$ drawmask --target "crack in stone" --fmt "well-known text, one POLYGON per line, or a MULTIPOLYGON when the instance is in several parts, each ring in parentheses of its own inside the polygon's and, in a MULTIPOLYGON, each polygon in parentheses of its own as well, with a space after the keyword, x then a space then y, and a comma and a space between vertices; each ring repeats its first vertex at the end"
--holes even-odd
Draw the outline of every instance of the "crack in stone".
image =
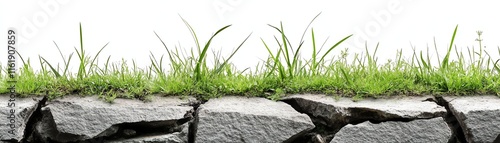
MULTIPOLYGON (((105 135, 83 140, 70 140, 76 138, 84 138, 81 136, 58 132, 55 124, 51 115, 50 110, 42 111, 41 108, 45 107, 48 99, 46 96, 37 101, 38 102, 35 110, 29 118, 25 128, 23 137, 20 143, 41 143, 45 142, 56 143, 61 143, 50 138, 44 138, 42 134, 48 135, 42 132, 50 130, 54 131, 55 136, 67 139, 65 142, 72 143, 70 142, 98 143, 105 142, 105 141, 125 138, 128 139, 139 137, 141 137, 181 132, 183 127, 189 128, 188 135, 188 142, 194 142, 194 134, 190 131, 195 129, 193 126, 187 126, 192 124, 196 116, 195 112, 200 105, 204 103, 198 100, 190 101, 189 106, 195 108, 191 111, 186 113, 182 119, 176 120, 146 122, 123 123, 114 125, 101 133, 105 135), (47 124, 42 124, 45 120, 47 124)), ((17 141, 2 140, 1 142, 11 142, 16 143, 17 141)))
MULTIPOLYGON (((368 121, 374 124, 379 124, 385 122, 394 122, 392 121, 401 122, 409 122, 417 120, 422 120, 435 118, 440 116, 429 116, 429 118, 405 118, 398 115, 386 113, 382 111, 361 107, 348 109, 348 112, 353 114, 335 122, 340 123, 333 126, 327 124, 329 120, 322 117, 317 117, 311 114, 306 112, 299 104, 297 100, 305 100, 298 98, 291 98, 289 99, 280 100, 288 104, 294 108, 298 112, 306 114, 311 118, 316 127, 312 130, 307 133, 302 137, 292 142, 293 143, 327 143, 331 141, 334 137, 337 132, 345 126, 350 124, 355 125, 368 121), (355 117, 363 117, 361 119, 355 117), (321 140, 317 138, 323 139, 321 140)), ((421 102, 427 101, 434 102, 432 99, 427 99, 421 102)))
MULTIPOLYGON (((164 133, 180 132, 180 128, 174 128, 186 124, 188 125, 188 143, 194 143, 196 138, 197 125, 199 120, 198 117, 199 106, 205 103, 207 101, 199 100, 194 100, 183 106, 193 106, 193 110, 185 114, 183 119, 167 121, 145 122, 125 123, 114 125, 117 129, 116 133, 110 136, 104 136, 85 140, 77 141, 78 142, 98 143, 110 139, 125 138, 131 138, 164 133), (144 130, 144 126, 157 127, 152 132, 149 127, 148 130, 144 130), (160 127, 156 125, 162 124, 160 127)), ((297 143, 301 142, 310 143, 326 143, 331 141, 336 133, 343 127, 349 124, 358 124, 367 121, 369 121, 376 124, 384 122, 393 121, 408 122, 419 119, 396 118, 398 117, 387 118, 383 120, 363 119, 355 119, 345 120, 346 123, 339 126, 339 128, 333 129, 326 124, 327 121, 321 117, 315 117, 301 109, 296 100, 296 99, 281 100, 290 105, 298 112, 307 114, 316 126, 313 130, 303 131, 307 133, 288 142, 293 143, 297 143)), ((56 142, 51 139, 42 140, 39 133, 36 131, 36 127, 47 113, 42 113, 41 108, 46 105, 47 98, 45 97, 38 101, 38 104, 35 110, 29 119, 24 132, 24 136, 21 142, 23 143, 36 142, 56 142)), ((427 99, 424 101, 431 101, 446 108, 447 113, 445 119, 449 125, 453 132, 453 137, 447 142, 450 143, 460 142, 465 143, 466 142, 462 128, 458 122, 457 119, 450 110, 448 103, 443 97, 438 97, 438 96, 433 99, 427 99)), ((363 114, 370 113, 372 117, 380 117, 379 111, 365 111, 366 109, 359 108, 361 109, 350 109, 350 112, 363 114)), ((66 136, 71 138, 77 136, 67 135, 61 134, 61 136, 66 136)), ((495 142, 500 142, 500 134, 495 140, 495 142)))
POLYGON ((500 143, 500 133, 493 142, 494 143, 500 143))
MULTIPOLYGON (((34 112, 33 112, 28 120, 28 121, 25 128, 23 138, 20 142, 23 143, 36 142, 36 140, 34 136, 33 135, 35 131, 35 124, 41 120, 42 115, 41 108, 46 105, 45 104, 48 98, 45 95, 43 98, 38 101, 37 106, 34 112)), ((34 100, 36 100, 35 98, 34 100)))
POLYGON ((193 102, 188 102, 191 104, 188 106, 192 106, 193 108, 193 112, 190 112, 190 113, 192 117, 192 121, 191 119, 188 123, 189 127, 188 132, 188 143, 195 143, 197 130, 198 123, 199 119, 198 115, 199 107, 203 104, 207 102, 208 101, 202 100, 197 99, 197 100, 193 102))
POLYGON ((435 98, 434 102, 439 105, 445 107, 447 113, 444 119, 450 127, 453 133, 452 136, 448 142, 449 143, 467 143, 463 129, 458 120, 450 109, 449 102, 445 100, 442 96, 436 96, 433 98, 435 98))
POLYGON ((337 132, 338 130, 336 131, 326 125, 326 121, 323 118, 319 117, 315 117, 312 115, 306 112, 301 108, 300 107, 295 99, 288 99, 286 100, 280 100, 283 102, 289 105, 295 110, 300 113, 307 114, 315 126, 316 127, 311 130, 310 130, 303 134, 303 136, 299 137, 292 141, 289 142, 292 143, 313 143, 320 142, 318 143, 328 142, 333 139, 333 135, 332 137, 327 136, 333 134, 337 132), (320 136, 321 140, 319 140, 315 139, 315 136, 320 136))

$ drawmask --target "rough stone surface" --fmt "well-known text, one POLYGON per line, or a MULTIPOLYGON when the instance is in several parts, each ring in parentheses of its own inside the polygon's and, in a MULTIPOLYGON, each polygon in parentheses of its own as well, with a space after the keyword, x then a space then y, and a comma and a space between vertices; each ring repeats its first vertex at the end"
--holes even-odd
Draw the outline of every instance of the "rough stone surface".
POLYGON ((494 141, 500 134, 500 98, 495 96, 469 96, 465 97, 448 97, 444 99, 449 102, 450 109, 458 120, 464 132, 467 141, 473 143, 471 142, 482 143, 490 143, 494 141))
POLYGON ((12 101, 9 95, 2 94, 0 97, 0 140, 14 140, 19 141, 23 138, 25 127, 26 129, 26 124, 31 116, 38 106, 38 101, 41 99, 25 98, 15 98, 12 101), (12 110, 15 113, 11 113, 12 110))
POLYGON ((299 111, 310 115, 321 120, 319 122, 333 128, 338 129, 347 124, 352 123, 360 123, 368 120, 373 121, 407 120, 420 119, 428 119, 438 117, 445 117, 447 110, 443 107, 438 105, 434 102, 425 100, 433 97, 406 97, 382 99, 364 99, 360 101, 354 101, 350 98, 341 98, 335 99, 334 97, 323 95, 310 95, 308 94, 304 95, 293 95, 285 98, 282 100, 290 104, 299 111))
POLYGON ((408 122, 404 122, 392 121, 384 122, 377 124, 372 123, 368 121, 355 125, 350 124, 344 127, 338 132, 330 143, 399 143, 445 143, 448 141, 452 134, 450 129, 442 117, 437 118, 429 119, 421 119, 408 122))
POLYGON ((196 142, 202 143, 209 142, 235 142, 258 143, 271 142, 269 143, 288 142, 294 138, 315 127, 311 120, 306 114, 302 114, 294 110, 291 106, 281 102, 277 102, 261 98, 231 97, 223 97, 216 99, 212 99, 199 107, 197 114, 198 118, 196 138, 196 142))
POLYGON ((137 100, 123 99, 115 99, 113 104, 109 104, 94 96, 90 97, 78 97, 70 96, 62 99, 58 99, 47 103, 47 106, 43 107, 42 111, 44 115, 42 122, 37 125, 37 129, 43 138, 50 138, 54 140, 63 142, 72 141, 85 140, 110 135, 116 133, 117 129, 112 126, 123 124, 143 123, 141 124, 151 123, 163 126, 167 126, 171 124, 175 124, 177 120, 184 119, 186 114, 194 108, 187 106, 178 106, 187 102, 187 100, 182 100, 177 97, 157 97, 150 102, 146 103, 137 100))

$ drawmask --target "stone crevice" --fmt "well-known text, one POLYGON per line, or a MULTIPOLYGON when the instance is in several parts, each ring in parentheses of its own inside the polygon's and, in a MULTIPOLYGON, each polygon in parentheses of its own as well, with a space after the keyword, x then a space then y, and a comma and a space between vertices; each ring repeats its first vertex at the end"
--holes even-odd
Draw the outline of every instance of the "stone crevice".
MULTIPOLYGON (((114 124, 95 136, 89 136, 82 134, 76 134, 66 133, 67 130, 59 131, 56 125, 53 110, 68 109, 66 106, 74 107, 75 104, 79 107, 84 107, 88 104, 78 104, 71 102, 63 102, 56 100, 52 101, 48 101, 47 97, 44 97, 37 101, 34 111, 27 120, 23 133, 22 139, 18 141, 14 140, 1 140, 0 142, 41 143, 47 142, 54 143, 88 142, 92 143, 111 142, 116 141, 121 142, 126 139, 145 138, 173 134, 180 137, 168 137, 171 138, 178 138, 186 135, 186 139, 174 139, 174 141, 187 142, 188 130, 189 126, 194 119, 193 115, 194 111, 192 109, 179 118, 172 116, 166 118, 172 118, 175 120, 148 120, 125 122, 114 124), (48 107, 52 104, 58 104, 64 107, 59 109, 56 105, 54 106, 48 107)), ((186 106, 193 107, 199 106, 199 104, 195 105, 185 105, 178 104, 179 106, 175 107, 170 104, 166 107, 159 105, 158 109, 167 109, 170 105, 172 112, 169 113, 179 113, 180 110, 185 110, 186 106)), ((108 120, 113 120, 116 116, 112 115, 108 120)), ((140 114, 137 119, 142 118, 146 119, 151 117, 140 117, 140 114)), ((67 114, 70 115, 78 115, 78 113, 67 114)), ((150 118, 165 118, 161 116, 150 118)), ((70 118, 83 118, 74 116, 70 118)), ((156 106, 154 107, 145 107, 148 108, 157 108, 156 106)), ((91 102, 87 105, 93 106, 91 102)), ((107 108, 114 108, 113 105, 107 108)), ((66 116, 59 116, 59 122, 60 118, 66 116)), ((165 114, 170 112, 161 112, 165 114)), ((105 112, 109 110, 101 110, 105 112)), ((99 114, 103 112, 95 112, 99 114)), ((119 115, 126 115, 124 114, 116 114, 119 115)), ((93 102, 96 99, 92 99, 93 102)), ((139 105, 138 108, 142 108, 139 105)), ((118 109, 117 111, 122 111, 118 109)))
POLYGON ((326 143, 333 139, 333 136, 338 130, 333 129, 327 126, 326 123, 325 119, 321 117, 317 117, 307 112, 302 108, 299 105, 295 99, 286 99, 281 101, 289 105, 298 112, 301 113, 308 115, 311 120, 315 126, 316 127, 311 130, 309 130, 300 137, 298 137, 294 140, 289 142, 292 143, 326 143))
POLYGON ((207 101, 200 100, 196 100, 188 103, 189 106, 193 107, 193 109, 191 112, 187 113, 187 115, 192 117, 188 122, 188 139, 188 143, 195 143, 197 129, 198 121, 199 121, 198 116, 198 111, 200 106, 206 102, 207 101))
POLYGON ((450 127, 453 133, 452 136, 448 142, 449 143, 467 143, 463 129, 458 120, 450 109, 449 102, 445 100, 442 96, 435 96, 435 98, 434 102, 439 105, 445 107, 445 108, 447 112, 446 116, 444 118, 447 123, 450 127))
MULTIPOLYGON (((400 112, 393 113, 386 111, 385 108, 375 108, 359 106, 359 107, 353 102, 351 107, 345 107, 339 105, 335 105, 336 103, 329 104, 323 100, 330 100, 325 98, 319 99, 300 98, 303 95, 295 97, 280 100, 290 105, 298 112, 306 114, 311 118, 316 127, 307 133, 302 137, 295 141, 297 143, 301 142, 312 143, 325 143, 329 142, 334 138, 336 133, 347 125, 357 125, 367 121, 373 124, 379 124, 387 122, 410 122, 418 120, 424 120, 442 117, 445 115, 445 111, 439 112, 441 111, 430 112, 424 111, 419 113, 411 114, 411 116, 399 113, 400 112), (319 112, 324 113, 329 112, 328 116, 319 112)), ((429 102, 425 100, 421 100, 421 102, 429 102)))
POLYGON ((422 120, 435 118, 440 116, 435 116, 431 115, 427 118, 406 118, 393 114, 384 113, 383 111, 370 109, 371 108, 354 108, 348 109, 348 112, 352 113, 351 117, 346 117, 344 122, 341 124, 337 124, 332 129, 332 126, 327 125, 328 119, 321 117, 315 116, 301 108, 297 100, 303 100, 301 99, 286 99, 281 100, 294 108, 297 112, 307 114, 312 120, 316 127, 312 130, 309 131, 303 136, 292 142, 293 143, 326 143, 331 141, 336 133, 342 128, 349 124, 354 125, 360 124, 367 121, 374 124, 379 124, 385 122, 410 122, 416 120, 422 120), (355 118, 363 116, 365 118, 355 118))
POLYGON ((23 103, 19 117, 25 122, 18 138, 2 138, 0 142, 41 143, 100 143, 104 142, 115 143, 169 142, 174 143, 189 143, 213 141, 222 142, 226 141, 241 142, 268 141, 272 140, 285 143, 333 143, 351 141, 356 142, 354 136, 367 135, 368 139, 378 140, 381 136, 376 134, 400 134, 396 138, 412 138, 416 136, 404 136, 414 134, 424 140, 454 143, 481 142, 485 141, 490 142, 500 143, 500 134, 483 131, 494 127, 498 118, 492 115, 500 110, 496 108, 497 99, 493 97, 453 97, 431 96, 425 98, 417 97, 405 97, 394 100, 390 99, 367 99, 356 102, 346 99, 334 99, 330 97, 321 95, 300 95, 287 97, 279 101, 273 101, 263 98, 252 98, 233 96, 217 98, 206 101, 198 99, 181 100, 177 97, 157 97, 163 101, 154 100, 150 103, 134 100, 117 99, 116 104, 109 104, 93 97, 84 97, 64 99, 56 99, 50 102, 46 97, 22 99, 23 103), (491 125, 485 126, 482 120, 488 120, 491 125))
MULTIPOLYGON (((35 137, 33 136, 35 132, 35 124, 40 121, 43 115, 42 114, 41 108, 44 106, 48 98, 47 97, 43 97, 38 101, 37 106, 35 110, 32 114, 28 120, 24 133, 23 138, 20 142, 24 143, 33 142, 35 142, 32 140, 35 140, 35 137)), ((34 100, 36 100, 35 98, 34 100)))

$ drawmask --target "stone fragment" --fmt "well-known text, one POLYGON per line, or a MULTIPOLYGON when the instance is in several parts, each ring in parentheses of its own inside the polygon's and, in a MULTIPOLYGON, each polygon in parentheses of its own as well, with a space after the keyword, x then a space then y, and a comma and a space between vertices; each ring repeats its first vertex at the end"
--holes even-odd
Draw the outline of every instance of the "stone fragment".
POLYGON ((315 127, 311 120, 306 114, 302 114, 296 111, 289 105, 285 103, 272 101, 264 98, 253 98, 228 96, 210 100, 199 107, 197 114, 198 118, 197 125, 197 130, 195 138, 195 142, 203 143, 208 142, 236 142, 257 143, 268 142, 272 143, 283 142, 289 142, 315 127))
POLYGON ((399 143, 446 143, 450 138, 452 134, 451 130, 446 123, 442 117, 437 118, 429 119, 420 119, 408 122, 394 121, 383 122, 376 124, 372 123, 368 121, 355 125, 350 124, 344 127, 338 132, 330 143, 399 143))
POLYGON ((494 141, 500 134, 500 98, 496 96, 466 96, 462 97, 445 97, 445 100, 449 103, 450 109, 457 119, 465 135, 467 142, 486 143, 490 143, 494 141))
POLYGON ((41 98, 22 98, 16 97, 11 99, 9 95, 2 94, 4 95, 0 95, 0 140, 12 140, 19 141, 23 138, 27 123, 30 118, 35 111, 41 98))
POLYGON ((57 99, 47 103, 47 106, 42 108, 43 117, 42 122, 37 125, 37 129, 43 138, 49 138, 56 141, 61 142, 79 141, 108 136, 115 134, 118 130, 119 126, 124 125, 130 126, 137 124, 136 126, 176 127, 176 120, 185 119, 185 115, 193 109, 191 106, 179 106, 188 101, 179 99, 178 97, 157 97, 150 102, 145 103, 139 100, 123 99, 115 99, 113 103, 107 103, 99 99, 95 96, 87 97, 79 97, 69 96, 62 99, 57 99))
POLYGON ((394 120, 403 120, 426 119, 445 116, 447 111, 444 107, 438 105, 434 102, 425 100, 433 97, 405 97, 381 99, 363 99, 360 101, 354 101, 350 98, 340 98, 336 99, 332 96, 320 95, 313 95, 307 94, 305 95, 293 95, 285 98, 281 101, 287 102, 300 112, 305 113, 317 119, 314 120, 337 130, 348 124, 357 124, 368 120, 378 122, 394 120))

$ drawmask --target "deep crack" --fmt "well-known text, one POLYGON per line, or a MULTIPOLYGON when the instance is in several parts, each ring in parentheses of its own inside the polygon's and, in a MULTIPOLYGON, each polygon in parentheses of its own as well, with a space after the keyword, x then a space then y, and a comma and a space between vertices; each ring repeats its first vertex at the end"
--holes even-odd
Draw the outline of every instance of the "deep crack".
POLYGON ((288 99, 284 100, 280 100, 283 102, 290 105, 293 109, 294 108, 297 112, 307 114, 315 126, 316 127, 312 129, 305 133, 301 136, 290 142, 291 143, 326 143, 330 142, 333 138, 333 135, 339 131, 335 129, 328 126, 323 118, 319 117, 315 117, 312 115, 306 112, 301 108, 300 107, 295 99, 288 99))
POLYGON ((500 143, 500 133, 493 142, 494 143, 500 143))
POLYGON ((452 136, 448 142, 449 143, 456 143, 458 142, 463 143, 467 143, 463 129, 455 116, 451 110, 448 102, 441 96, 435 96, 436 101, 435 99, 436 104, 437 104, 446 108, 447 113, 444 119, 450 127, 453 133, 452 136))
MULTIPOLYGON (((23 139, 19 142, 24 143, 29 143, 36 142, 40 142, 38 138, 35 135, 34 137, 35 131, 35 124, 40 121, 43 115, 41 109, 45 104, 48 98, 45 96, 40 100, 38 101, 37 106, 35 110, 31 115, 26 124, 23 136, 23 139)), ((36 100, 35 98, 34 100, 36 100)))
POLYGON ((133 138, 143 136, 152 135, 171 134, 169 133, 179 132, 182 130, 181 125, 183 124, 177 124, 177 120, 169 120, 167 121, 161 121, 145 122, 141 122, 125 123, 114 125, 117 129, 116 133, 110 136, 104 137, 106 140, 125 139, 133 138))
POLYGON ((307 114, 315 125, 315 128, 293 142, 294 143, 315 143, 319 142, 318 137, 322 138, 325 143, 330 142, 334 137, 337 132, 345 126, 350 124, 355 125, 368 121, 374 124, 377 124, 385 122, 410 122, 415 120, 430 119, 435 118, 440 116, 426 116, 430 118, 405 118, 398 115, 386 113, 382 114, 381 111, 368 108, 355 108, 347 109, 351 115, 344 118, 340 118, 336 120, 334 125, 329 124, 329 120, 324 117, 318 117, 311 114, 306 111, 299 104, 297 100, 303 100, 301 99, 292 98, 288 99, 280 100, 286 103, 293 107, 296 111, 302 113, 307 114))
POLYGON ((207 102, 208 101, 196 99, 195 101, 190 101, 188 104, 188 105, 193 107, 193 111, 189 113, 193 119, 188 121, 188 128, 189 126, 188 133, 188 143, 195 143, 197 129, 198 121, 199 121, 198 116, 198 109, 200 106, 201 105, 207 102))
MULTIPOLYGON (((91 139, 70 141, 65 141, 69 143, 74 142, 82 143, 80 142, 89 143, 102 143, 102 142, 120 139, 126 139, 140 137, 159 135, 173 133, 177 132, 181 132, 186 125, 189 130, 187 134, 188 138, 188 142, 194 143, 194 140, 196 128, 197 127, 193 126, 196 115, 195 113, 200 105, 205 103, 199 100, 188 101, 190 103, 180 106, 192 106, 194 109, 186 113, 182 119, 176 120, 146 122, 125 123, 113 125, 112 127, 107 129, 106 131, 110 130, 111 134, 104 136, 96 137, 91 139)), ((52 130, 55 130, 55 123, 42 124, 44 121, 41 120, 53 120, 49 110, 45 111, 42 111, 42 107, 46 107, 47 97, 43 97, 43 98, 37 101, 37 105, 28 120, 25 128, 23 137, 20 143, 36 143, 51 142, 58 143, 50 138, 45 138, 41 135, 37 129, 38 125, 39 126, 44 129, 52 128, 52 130)), ((79 138, 81 137, 69 134, 64 134, 58 133, 60 135, 71 138, 75 137, 79 138)), ((16 141, 1 140, 7 142, 11 142, 16 143, 16 141)))

